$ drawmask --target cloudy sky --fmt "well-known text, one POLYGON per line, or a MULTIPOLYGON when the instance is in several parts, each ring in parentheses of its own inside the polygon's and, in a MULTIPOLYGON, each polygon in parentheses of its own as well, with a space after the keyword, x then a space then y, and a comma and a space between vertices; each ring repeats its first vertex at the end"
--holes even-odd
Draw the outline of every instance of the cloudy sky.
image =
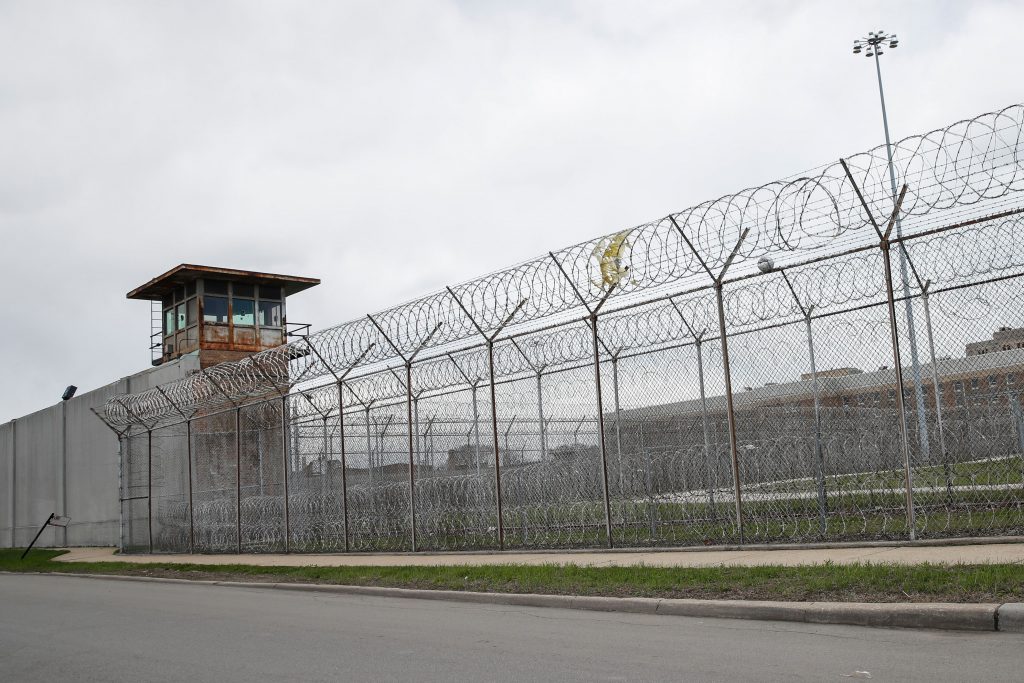
POLYGON ((324 284, 289 301, 289 320, 325 327, 553 249, 677 211, 707 199, 808 168, 883 141, 872 62, 851 54, 851 40, 879 27, 900 34, 901 46, 883 56, 893 135, 899 137, 1023 100, 1020 76, 1024 3, 1007 1, 937 2, 523 2, 418 0, 407 2, 61 2, 0 0, 0 379, 0 422, 55 403, 68 383, 91 389, 148 366, 149 304, 124 299, 125 292, 182 261, 318 277, 324 284))

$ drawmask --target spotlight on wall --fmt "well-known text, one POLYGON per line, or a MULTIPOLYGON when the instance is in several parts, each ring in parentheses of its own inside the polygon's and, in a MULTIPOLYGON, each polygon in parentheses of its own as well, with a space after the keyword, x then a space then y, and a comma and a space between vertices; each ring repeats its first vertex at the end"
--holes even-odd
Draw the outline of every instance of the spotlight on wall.
POLYGON ((774 269, 774 265, 773 260, 766 256, 762 256, 757 262, 757 266, 760 272, 764 274, 771 273, 774 269))
POLYGON ((67 401, 73 397, 77 391, 77 387, 73 385, 69 385, 65 390, 62 396, 62 401, 67 401))

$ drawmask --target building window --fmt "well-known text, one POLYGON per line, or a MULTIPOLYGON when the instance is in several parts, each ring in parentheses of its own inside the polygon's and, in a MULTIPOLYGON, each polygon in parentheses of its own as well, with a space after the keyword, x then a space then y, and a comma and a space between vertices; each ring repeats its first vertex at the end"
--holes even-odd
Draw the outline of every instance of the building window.
POLYGON ((209 323, 228 323, 228 301, 227 297, 213 296, 205 296, 203 304, 203 321, 209 323))
POLYGON ((175 316, 173 308, 167 308, 164 312, 164 334, 169 335, 173 334, 175 330, 175 316))

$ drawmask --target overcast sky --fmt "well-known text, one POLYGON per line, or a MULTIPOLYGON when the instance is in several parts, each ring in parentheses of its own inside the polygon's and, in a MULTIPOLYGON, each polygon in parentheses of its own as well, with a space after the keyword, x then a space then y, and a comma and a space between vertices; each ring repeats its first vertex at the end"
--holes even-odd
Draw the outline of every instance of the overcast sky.
POLYGON ((876 28, 899 33, 901 46, 883 57, 893 135, 900 137, 1024 100, 1021 86, 1023 3, 1007 1, 935 2, 442 2, 60 2, 0 0, 0 383, 0 422, 55 403, 68 383, 87 390, 148 367, 149 304, 125 300, 125 292, 182 262, 320 277, 324 284, 289 301, 289 320, 329 326, 584 239, 653 219, 743 187, 785 176, 883 142, 873 63, 851 54, 852 40, 876 28))

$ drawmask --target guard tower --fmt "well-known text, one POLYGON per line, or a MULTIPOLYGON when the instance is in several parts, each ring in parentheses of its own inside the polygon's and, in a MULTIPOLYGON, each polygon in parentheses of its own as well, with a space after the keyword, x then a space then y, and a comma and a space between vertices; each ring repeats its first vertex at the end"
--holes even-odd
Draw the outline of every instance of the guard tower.
POLYGON ((153 365, 159 365, 191 353, 198 353, 201 368, 242 358, 283 344, 287 338, 286 300, 289 296, 319 284, 319 279, 187 264, 181 264, 128 293, 128 299, 150 300, 153 323, 152 343, 153 365))

